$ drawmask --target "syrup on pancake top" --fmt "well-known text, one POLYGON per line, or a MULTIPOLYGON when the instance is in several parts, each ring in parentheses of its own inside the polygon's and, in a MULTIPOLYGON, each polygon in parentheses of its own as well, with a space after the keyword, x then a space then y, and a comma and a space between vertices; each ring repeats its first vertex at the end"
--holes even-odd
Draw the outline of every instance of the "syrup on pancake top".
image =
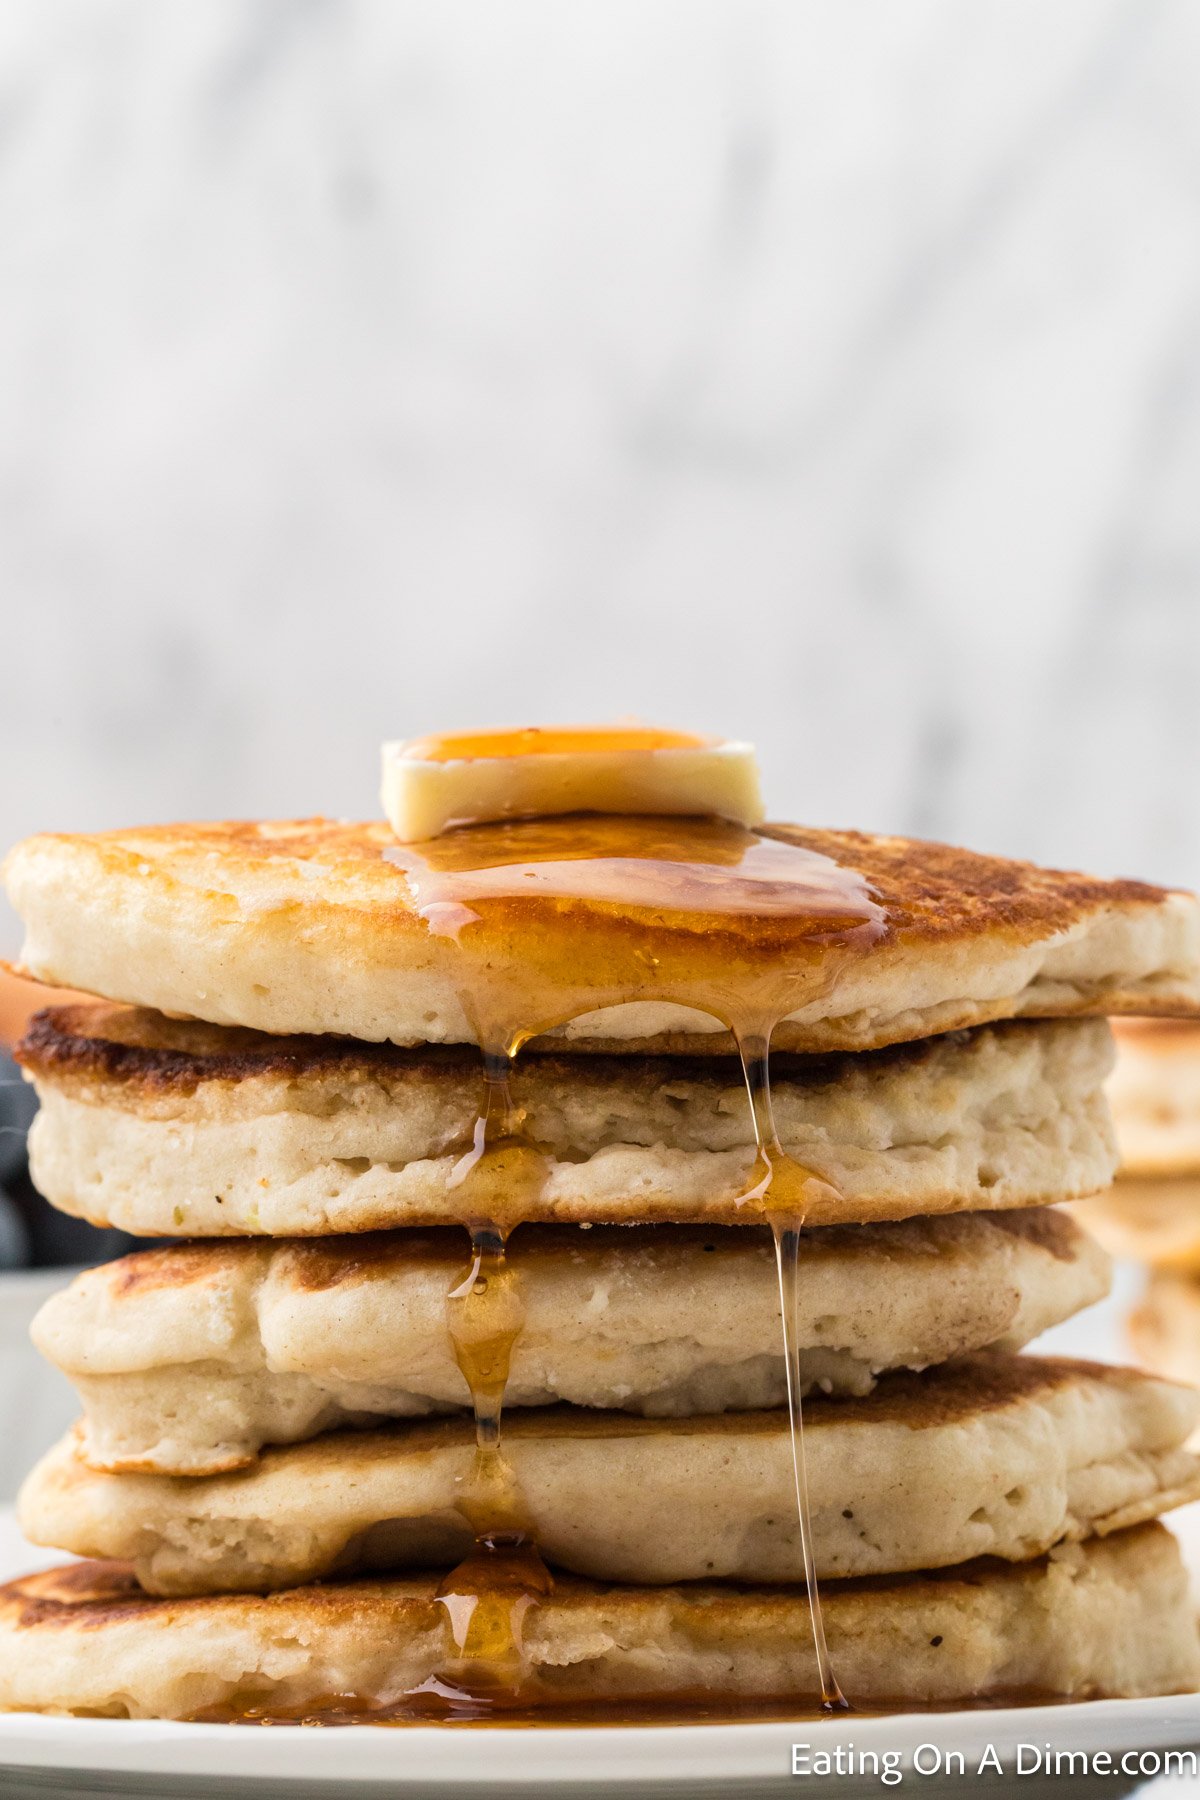
POLYGON ((400 870, 430 931, 460 944, 486 916, 494 934, 509 916, 547 902, 582 901, 612 917, 585 970, 568 935, 544 987, 523 957, 463 958, 461 1003, 482 1048, 486 1091, 472 1147, 450 1178, 472 1186, 472 1263, 448 1297, 448 1328, 475 1409, 477 1461, 460 1509, 476 1534, 477 1550, 441 1587, 463 1666, 448 1673, 474 1693, 499 1677, 509 1686, 520 1667, 520 1621, 551 1579, 529 1541, 518 1485, 500 1450, 500 1415, 522 1309, 504 1241, 548 1171, 547 1159, 525 1135, 509 1082, 513 1060, 525 1042, 574 1016, 641 998, 651 981, 659 995, 717 1018, 734 1035, 754 1120, 758 1159, 747 1192, 774 1231, 783 1321, 795 1495, 821 1692, 826 1708, 845 1704, 828 1656, 816 1582, 804 1461, 796 1316, 799 1242, 813 1175, 783 1151, 770 1108, 769 1047, 776 1022, 837 983, 838 952, 863 952, 885 932, 885 916, 862 875, 822 853, 756 832, 738 820, 755 809, 738 793, 735 819, 719 816, 728 791, 727 768, 712 743, 643 730, 549 733, 541 744, 528 732, 422 743, 385 752, 384 804, 395 826, 432 815, 407 802, 404 769, 456 766, 465 773, 440 816, 476 820, 428 841, 390 845, 382 855, 400 870), (536 794, 587 795, 589 811, 499 823, 536 794), (555 764, 554 784, 525 779, 543 754, 555 764), (683 755, 674 818, 670 769, 660 759, 683 755), (645 790, 654 802, 649 813, 630 812, 645 790))
POLYGON ((751 1003, 755 983, 804 965, 798 992, 808 1000, 779 1025, 776 1047, 798 1052, 867 1050, 1003 1018, 1194 1012, 1200 1009, 1200 909, 1194 896, 1129 881, 1105 881, 916 840, 786 825, 725 827, 699 816, 588 815, 624 836, 640 819, 642 842, 619 845, 615 856, 564 854, 579 817, 490 822, 404 849, 414 876, 466 845, 468 866, 449 871, 464 890, 469 866, 504 867, 523 895, 462 894, 471 929, 433 931, 403 874, 381 852, 399 847, 387 823, 320 820, 185 823, 85 834, 41 834, 15 847, 3 867, 9 895, 24 923, 23 970, 44 981, 177 1015, 276 1034, 319 1033, 407 1045, 479 1041, 461 1000, 515 961, 524 970, 526 1001, 568 1019, 587 993, 636 992, 635 1000, 573 1018, 562 1034, 575 1048, 732 1051, 719 1018, 671 1001, 671 987, 701 983, 751 1003), (773 910, 758 879, 753 907, 718 912, 707 905, 747 852, 775 855, 777 845, 809 853, 808 875, 833 878, 829 865, 858 874, 850 911, 866 896, 887 914, 869 954, 843 941, 812 887, 773 910), (703 892, 646 894, 632 904, 560 891, 608 863, 664 862, 664 837, 682 837, 673 860, 714 871, 703 892), (556 865, 550 892, 537 877, 513 872, 545 862, 556 865))

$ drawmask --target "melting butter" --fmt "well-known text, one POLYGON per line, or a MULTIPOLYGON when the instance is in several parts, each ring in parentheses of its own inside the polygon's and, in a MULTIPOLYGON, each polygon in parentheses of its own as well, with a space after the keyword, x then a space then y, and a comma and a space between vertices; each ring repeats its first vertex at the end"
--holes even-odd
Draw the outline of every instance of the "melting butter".
POLYGON ((764 818, 755 752, 751 745, 652 728, 616 725, 603 727, 533 728, 505 732, 447 735, 384 744, 382 804, 390 825, 402 843, 429 840, 452 828, 512 818, 547 817, 577 812, 659 815, 712 815, 750 827, 764 818))

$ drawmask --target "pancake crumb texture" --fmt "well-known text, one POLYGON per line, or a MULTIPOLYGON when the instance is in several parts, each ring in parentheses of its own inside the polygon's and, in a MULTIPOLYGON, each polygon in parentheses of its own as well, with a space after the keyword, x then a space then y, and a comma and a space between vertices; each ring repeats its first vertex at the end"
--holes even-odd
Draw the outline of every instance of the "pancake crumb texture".
MULTIPOLYGON (((25 1577, 0 1589, 0 1707, 35 1711, 140 1718, 184 1718, 215 1709, 303 1712, 333 1695, 354 1696, 364 1709, 392 1706, 444 1667, 453 1653, 445 1611, 433 1601, 434 1581, 413 1578, 300 1588, 269 1597, 228 1596, 182 1601, 148 1599, 120 1565, 84 1563, 25 1577)), ((1185 1571, 1174 1539, 1160 1526, 1148 1525, 1061 1549, 1028 1565, 973 1564, 945 1575, 829 1585, 822 1599, 829 1644, 842 1680, 861 1706, 1168 1694, 1200 1686, 1200 1651, 1185 1571)), ((784 1699, 815 1703, 811 1630, 801 1589, 605 1588, 566 1579, 526 1619, 531 1701, 547 1707, 704 1694, 707 1702, 784 1699)))
MULTIPOLYGON (((249 1464, 264 1444, 296 1442, 337 1426, 467 1409, 470 1397, 445 1332, 445 1295, 466 1270, 462 1233, 446 1230, 285 1243, 222 1242, 149 1250, 87 1271, 45 1304, 33 1327, 36 1347, 72 1379, 85 1406, 80 1452, 91 1467, 112 1471, 209 1474, 249 1464)), ((505 1410, 565 1402, 664 1417, 783 1406, 786 1396, 774 1247, 768 1231, 750 1228, 528 1226, 514 1232, 508 1255, 519 1276, 526 1319, 510 1367, 505 1410)), ((927 1367, 993 1344, 1016 1349, 1107 1291, 1110 1264, 1099 1244, 1058 1208, 1002 1214, 968 1213, 891 1225, 828 1227, 807 1235, 801 1260, 798 1338, 805 1391, 865 1395, 884 1369, 927 1367)))
MULTIPOLYGON (((29 1137, 33 1178, 52 1205, 93 1222, 153 1236, 312 1235, 464 1222, 468 1191, 447 1181, 469 1140, 479 1103, 479 1067, 474 1053, 407 1053, 294 1039, 281 1051, 259 1034, 240 1033, 223 1048, 213 1028, 180 1026, 125 1009, 81 1007, 42 1014, 18 1052, 43 1102, 29 1137)), ((809 1208, 809 1225, 1030 1205, 1093 1193, 1111 1181, 1117 1159, 1103 1083, 1111 1065, 1111 1036, 1104 1020, 992 1026, 871 1055, 773 1059, 774 1113, 785 1148, 830 1184, 809 1208)), ((530 1057, 519 1067, 516 1086, 528 1133, 548 1155, 547 1181, 527 1202, 526 1217, 551 1221, 746 1223, 749 1209, 739 1204, 754 1166, 753 1130, 739 1067, 726 1059, 530 1057)))
MULTIPOLYGON (((998 1353, 965 1360, 924 1374, 886 1376, 868 1398, 811 1402, 805 1424, 817 1572, 831 1578, 946 1567, 982 1555, 1029 1560, 1060 1542, 1137 1523, 1200 1494, 1200 1462, 1182 1447, 1200 1416, 1200 1394, 1129 1370, 998 1353)), ((83 1463, 74 1433, 48 1454, 25 1482, 18 1509, 26 1536, 87 1556, 131 1561, 146 1591, 162 1594, 273 1590, 319 1578, 375 1569, 452 1566, 473 1541, 455 1503, 474 1461, 471 1422, 452 1419, 325 1435, 307 1443, 267 1451, 250 1471, 196 1479, 94 1472, 83 1463)), ((511 1413, 504 1445, 537 1541, 551 1565, 596 1579, 661 1584, 690 1580, 792 1581, 800 1554, 786 1415, 770 1412, 668 1421, 568 1408, 511 1413)))

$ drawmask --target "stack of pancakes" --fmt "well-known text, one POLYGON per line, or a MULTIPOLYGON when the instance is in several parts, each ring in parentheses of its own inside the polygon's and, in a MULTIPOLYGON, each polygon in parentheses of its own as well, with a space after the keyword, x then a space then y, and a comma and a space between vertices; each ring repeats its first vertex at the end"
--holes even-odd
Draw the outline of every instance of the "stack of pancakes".
POLYGON ((85 1273, 42 1312, 36 1342, 79 1388, 85 1417, 28 1479, 20 1514, 30 1537, 91 1558, 0 1590, 0 1705, 126 1716, 334 1717, 500 1696, 517 1707, 815 1705, 822 1697, 797 1504, 776 1246, 796 1239, 793 1385, 803 1393, 813 1556, 833 1669, 854 1705, 1174 1692, 1200 1685, 1200 1650, 1181 1559, 1157 1515, 1200 1492, 1200 1465, 1185 1448, 1200 1400, 1152 1375, 1018 1354, 1035 1336, 1105 1293, 1106 1253, 1055 1204, 1103 1189, 1116 1162, 1105 1099, 1110 1012, 1195 1012, 1200 1001, 1200 917, 1191 896, 1038 870, 929 844, 781 827, 740 838, 808 860, 804 900, 738 889, 738 859, 678 836, 704 877, 734 870, 710 911, 669 912, 645 899, 663 866, 631 835, 640 888, 613 897, 611 861, 563 877, 541 827, 459 833, 480 866, 467 905, 441 888, 431 906, 391 856, 386 828, 305 822, 34 838, 9 858, 8 887, 26 926, 25 969, 105 999, 42 1013, 18 1053, 42 1100, 30 1147, 37 1184, 64 1211, 171 1243, 85 1273), (481 993, 528 998, 535 1034, 516 1062, 499 1140, 480 1101, 481 993), (868 936, 814 917, 816 887, 850 864, 879 922, 868 936), (494 1529, 478 1482, 503 1403, 503 1501, 549 1569, 494 1529), (740 1002, 800 969, 768 1029, 773 1120, 740 1002), (495 1287, 473 1338, 460 1309, 495 1287), (605 973, 635 958, 641 986, 605 973))
POLYGON ((1193 1384, 1200 1384, 1200 1026, 1188 1019, 1152 1018, 1121 1021, 1117 1030, 1118 1058, 1109 1089, 1122 1166, 1113 1189, 1081 1206, 1080 1216, 1113 1253, 1148 1264, 1150 1280, 1128 1323, 1136 1353, 1149 1367, 1193 1384))

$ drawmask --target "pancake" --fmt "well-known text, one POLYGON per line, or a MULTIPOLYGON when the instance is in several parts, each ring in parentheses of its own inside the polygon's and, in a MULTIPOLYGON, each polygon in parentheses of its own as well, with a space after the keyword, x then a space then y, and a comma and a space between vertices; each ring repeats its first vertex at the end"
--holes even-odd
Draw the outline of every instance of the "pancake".
MULTIPOLYGON (((331 1427, 462 1409, 471 1403, 445 1328, 446 1295, 468 1264, 466 1234, 444 1230, 266 1245, 238 1242, 150 1250, 87 1271, 44 1306, 32 1329, 36 1347, 72 1379, 86 1408, 81 1450, 90 1467, 204 1475, 249 1464, 263 1444, 297 1442, 331 1427)), ((506 1410, 555 1402, 671 1417, 784 1405, 786 1394, 774 1245, 765 1229, 519 1227, 508 1246, 525 1314, 504 1394, 506 1410)), ((965 1214, 888 1226, 826 1228, 806 1235, 800 1262, 797 1330, 804 1390, 864 1395, 882 1370, 926 1367, 989 1345, 1018 1347, 1108 1291, 1109 1262, 1097 1242, 1057 1209, 1009 1214, 965 1214)))
POLYGON ((1148 1367, 1170 1378, 1200 1387, 1200 1277, 1156 1270, 1152 1275, 1146 1291, 1129 1317, 1129 1333, 1137 1358, 1148 1367))
MULTIPOLYGON (((944 1567, 981 1555, 1028 1560, 1060 1542, 1137 1523, 1200 1494, 1200 1462, 1180 1447, 1200 1417, 1200 1394, 1128 1370, 996 1353, 915 1375, 888 1375, 867 1399, 813 1400, 805 1411, 808 1476, 817 1571, 824 1578, 944 1567)), ((166 1594, 272 1590, 335 1574, 454 1563, 474 1541, 455 1504, 468 1498, 475 1451, 471 1422, 453 1419, 330 1435, 266 1452, 250 1471, 195 1479, 90 1471, 72 1433, 37 1466, 22 1490, 19 1516, 27 1537, 84 1555, 131 1560, 145 1589, 166 1594)), ((592 1578, 654 1584, 707 1579, 794 1580, 800 1559, 787 1414, 783 1410, 664 1421, 566 1407, 514 1412, 505 1419, 504 1446, 531 1534, 549 1563, 592 1578)))
MULTIPOLYGON (((442 1675, 455 1656, 446 1611, 435 1599, 436 1578, 420 1576, 303 1587, 277 1595, 168 1600, 146 1597, 122 1565, 84 1562, 31 1575, 0 1589, 0 1706, 10 1709, 136 1718, 236 1717, 255 1712, 303 1718, 339 1697, 354 1710, 403 1709, 405 1696, 442 1675)), ((840 1681, 859 1707, 1154 1695, 1192 1690, 1200 1684, 1200 1652, 1186 1574, 1173 1537, 1161 1526, 1145 1525, 1016 1566, 984 1561, 940 1575, 841 1583, 823 1590, 824 1623, 840 1681)), ((807 1602, 802 1590, 721 1587, 609 1588, 562 1577, 552 1594, 527 1613, 522 1628, 528 1675, 522 1702, 549 1710, 625 1701, 704 1705, 795 1701, 798 1710, 818 1703, 807 1602)))
POLYGON ((1147 1263, 1158 1268, 1200 1272, 1200 1176, 1157 1180, 1122 1177, 1109 1190, 1071 1206, 1074 1215, 1114 1256, 1147 1263))
POLYGON ((577 816, 462 829, 428 845, 399 846, 385 825, 325 821, 189 824, 26 840, 7 858, 7 888, 26 929, 22 968, 40 979, 180 1015, 278 1033, 331 1033, 397 1043, 494 1041, 562 1028, 576 1044, 729 1050, 731 1022, 752 1035, 777 1020, 777 1049, 860 1050, 1004 1017, 1200 1011, 1200 907, 1193 896, 1128 881, 1109 882, 902 838, 774 825, 757 834, 711 820, 592 819, 577 816))
MULTIPOLYGON (((18 1053, 43 1102, 29 1141, 34 1179, 52 1205, 91 1221, 153 1236, 303 1235, 468 1221, 479 1209, 472 1185, 450 1180, 470 1142, 481 1099, 480 1055, 472 1048, 407 1050, 330 1038, 288 1038, 171 1020, 143 1010, 101 1005, 54 1009, 36 1018, 18 1053)), ((830 1185, 813 1189, 806 1218, 815 1224, 1025 1205, 1097 1191, 1111 1180, 1116 1158, 1102 1085, 1111 1063, 1111 1038, 1104 1020, 1067 1020, 986 1027, 872 1053, 772 1058, 774 1114, 784 1145, 830 1185)), ((652 1221, 748 1223, 762 1207, 740 1199, 753 1184, 754 1132, 740 1065, 733 1058, 544 1055, 520 1059, 512 1082, 526 1131, 546 1157, 544 1180, 520 1185, 518 1218, 603 1223, 652 1221)))
MULTIPOLYGON (((365 1710, 403 1706, 404 1697, 438 1675, 454 1655, 446 1620, 430 1579, 410 1578, 305 1588, 274 1596, 167 1601, 144 1596, 120 1565, 91 1563, 29 1576, 0 1590, 0 1704, 26 1709, 169 1718, 255 1711, 302 1717, 338 1694, 365 1710)), ((846 1583, 826 1590, 825 1626, 841 1678, 860 1706, 1033 1698, 1080 1698, 1189 1691, 1200 1679, 1195 1627, 1179 1552, 1167 1531, 1149 1524, 1015 1568, 982 1561, 946 1575, 846 1583)), ((524 1703, 551 1708, 623 1700, 814 1701, 807 1603, 800 1591, 720 1588, 611 1589, 565 1578, 527 1617, 523 1637, 531 1672, 524 1703)))
POLYGON ((1121 1020, 1118 1031, 1118 1056, 1109 1091, 1124 1170, 1133 1177, 1153 1177, 1200 1174, 1200 1025, 1186 1020, 1121 1020))

